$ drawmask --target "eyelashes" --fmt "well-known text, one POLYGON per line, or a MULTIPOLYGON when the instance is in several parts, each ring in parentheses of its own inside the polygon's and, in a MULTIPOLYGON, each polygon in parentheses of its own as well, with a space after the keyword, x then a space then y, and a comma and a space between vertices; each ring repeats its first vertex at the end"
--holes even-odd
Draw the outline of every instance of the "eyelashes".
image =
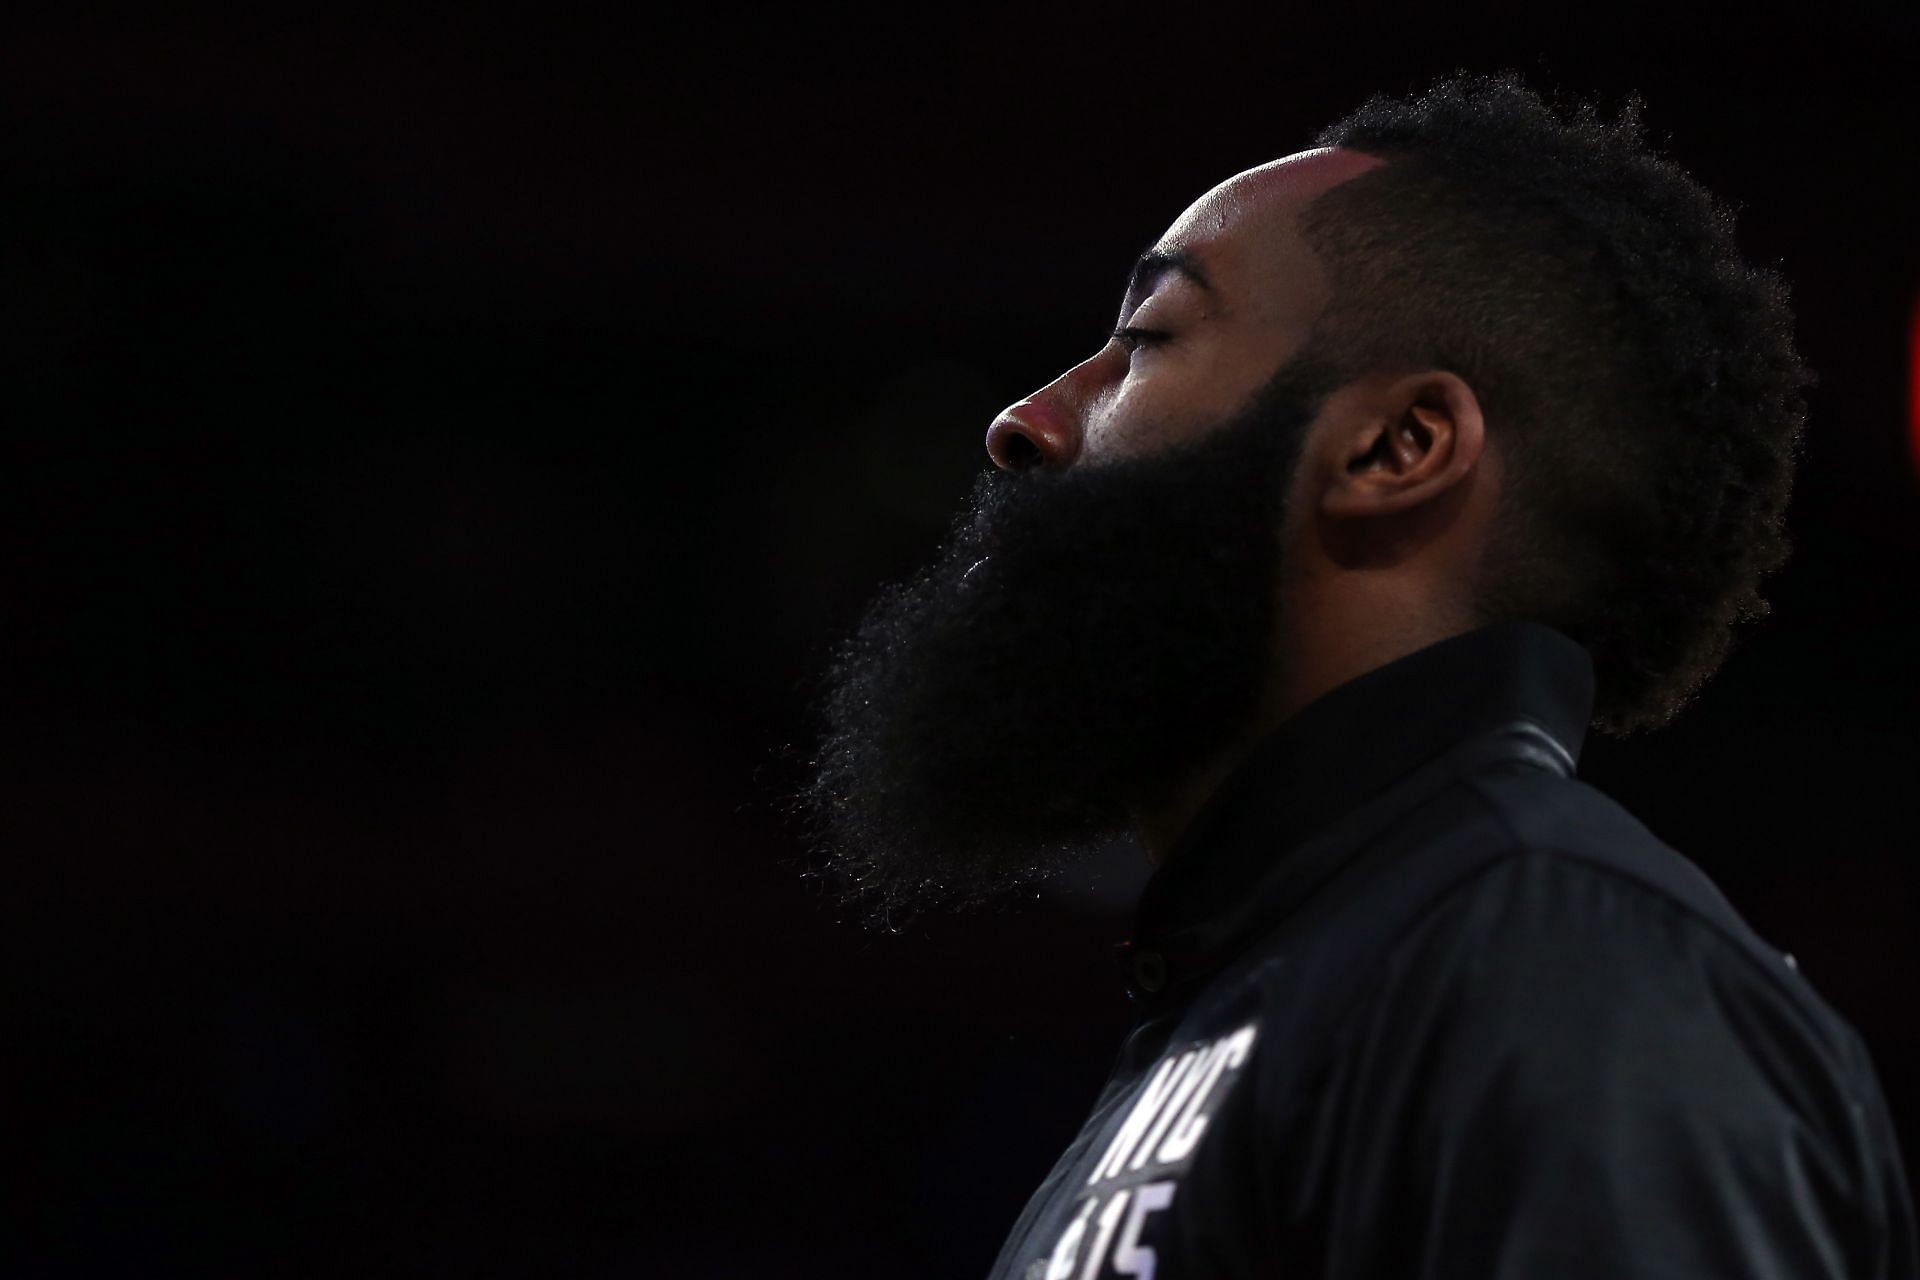
POLYGON ((1111 337, 1121 343, 1124 349, 1131 354, 1140 347, 1157 345, 1166 341, 1169 335, 1163 331, 1127 326, 1123 326, 1112 333, 1111 337))

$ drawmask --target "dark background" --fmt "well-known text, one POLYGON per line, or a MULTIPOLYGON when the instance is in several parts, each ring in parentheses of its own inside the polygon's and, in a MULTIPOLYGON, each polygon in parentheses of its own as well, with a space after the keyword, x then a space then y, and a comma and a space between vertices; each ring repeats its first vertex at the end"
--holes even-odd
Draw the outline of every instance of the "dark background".
POLYGON ((1920 501, 1905 435, 1906 342, 1920 273, 1920 19, 1895 4, 1764 17, 1443 16, 1416 8, 1355 16, 1106 9, 901 16, 571 20, 329 9, 310 19, 15 18, 0 39, 0 816, 2 1271, 9 1276, 976 1276, 1093 1097, 1129 1014, 1108 954, 1143 866, 1131 849, 1031 901, 883 935, 861 933, 800 877, 801 850, 775 813, 782 745, 804 741, 807 682, 875 586, 926 557, 973 476, 992 414, 1100 344, 1127 265, 1193 197, 1232 172, 1291 151, 1376 89, 1403 93, 1452 68, 1519 67, 1537 87, 1648 98, 1650 123, 1680 160, 1743 209, 1743 245, 1796 282, 1804 350, 1821 375, 1777 603, 1696 707, 1663 736, 1590 745, 1585 770, 1701 866, 1866 1037, 1910 1151, 1920 1150, 1920 1036, 1911 1017, 1920 501))

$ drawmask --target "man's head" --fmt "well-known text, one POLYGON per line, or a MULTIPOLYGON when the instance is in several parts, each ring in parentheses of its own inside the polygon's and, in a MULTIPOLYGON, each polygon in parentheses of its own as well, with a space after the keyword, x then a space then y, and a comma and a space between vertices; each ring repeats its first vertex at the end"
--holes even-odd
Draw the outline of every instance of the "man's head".
POLYGON ((1448 81, 1414 101, 1375 100, 1319 137, 1320 148, 1230 178, 1183 213, 1134 269, 1113 337, 1094 354, 995 419, 986 442, 994 464, 935 565, 880 597, 830 672, 820 753, 802 804, 849 890, 881 915, 936 900, 971 901, 1044 876, 1130 823, 1166 836, 1253 741, 1320 694, 1377 665, 1477 625, 1524 616, 1561 628, 1595 654, 1598 728, 1622 733, 1664 723, 1724 658, 1732 623, 1764 611, 1756 585, 1786 554, 1781 526, 1809 378, 1794 352, 1783 284, 1738 258, 1727 212, 1677 168, 1646 151, 1633 107, 1609 125, 1588 108, 1557 115, 1511 78, 1448 81))

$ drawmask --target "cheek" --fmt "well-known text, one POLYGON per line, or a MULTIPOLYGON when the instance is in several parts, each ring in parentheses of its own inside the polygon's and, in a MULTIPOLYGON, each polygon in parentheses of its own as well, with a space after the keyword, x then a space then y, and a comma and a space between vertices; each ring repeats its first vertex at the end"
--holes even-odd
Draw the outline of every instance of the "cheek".
POLYGON ((1124 457, 1150 453, 1201 436, 1218 415, 1210 414, 1203 398, 1204 387, 1187 385, 1170 371, 1141 371, 1125 379, 1088 417, 1083 444, 1083 457, 1090 460, 1124 457))

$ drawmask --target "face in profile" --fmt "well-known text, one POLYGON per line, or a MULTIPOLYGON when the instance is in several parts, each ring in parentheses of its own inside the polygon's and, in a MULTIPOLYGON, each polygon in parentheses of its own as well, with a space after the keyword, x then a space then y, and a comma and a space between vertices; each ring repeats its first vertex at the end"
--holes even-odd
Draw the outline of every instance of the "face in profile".
POLYGON ((1113 338, 1092 357, 1000 416, 988 434, 995 469, 981 476, 944 544, 925 569, 879 593, 833 661, 820 699, 821 735, 799 803, 838 892, 883 923, 935 904, 968 905, 1045 878, 1129 829, 1135 813, 1162 802, 1204 760, 1244 733, 1272 677, 1285 516, 1294 463, 1323 388, 1288 358, 1303 344, 1317 300, 1290 218, 1299 204, 1340 175, 1342 153, 1316 152, 1251 171, 1221 185, 1185 213, 1134 271, 1113 338))

